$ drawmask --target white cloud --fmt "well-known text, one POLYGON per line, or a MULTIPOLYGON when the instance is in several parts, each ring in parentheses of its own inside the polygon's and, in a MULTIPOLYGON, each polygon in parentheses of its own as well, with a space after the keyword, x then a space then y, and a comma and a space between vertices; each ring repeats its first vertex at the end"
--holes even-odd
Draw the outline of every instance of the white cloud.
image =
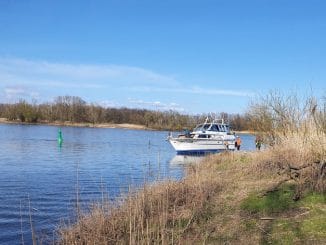
POLYGON ((19 99, 36 99, 39 97, 39 93, 31 90, 30 88, 19 86, 13 86, 11 87, 5 87, 4 90, 4 97, 9 101, 15 101, 19 99))
POLYGON ((209 99, 214 99, 212 107, 219 103, 215 98, 228 97, 227 99, 232 100, 237 96, 241 101, 255 94, 253 92, 241 90, 218 89, 218 87, 209 87, 204 83, 200 87, 201 83, 194 84, 184 81, 176 80, 172 75, 161 74, 151 70, 138 67, 118 65, 74 64, 33 60, 14 58, 0 58, 0 95, 3 95, 1 99, 13 100, 21 98, 29 100, 35 98, 40 102, 46 102, 59 95, 73 95, 82 97, 91 103, 96 102, 105 107, 120 107, 124 106, 131 107, 133 106, 151 109, 185 111, 194 110, 194 103, 198 111, 202 106, 205 110, 209 110, 204 101, 196 104, 195 101, 198 95, 204 96, 209 99), (128 97, 142 98, 142 100, 129 101, 128 97), (174 101, 172 102, 165 102, 168 100, 174 101))
POLYGON ((191 86, 185 87, 173 77, 157 73, 150 70, 137 67, 128 66, 108 65, 69 64, 63 63, 52 63, 45 61, 36 61, 14 58, 0 58, 0 83, 9 85, 18 84, 63 88, 75 88, 98 89, 108 88, 114 86, 129 90, 147 92, 164 92, 192 94, 213 95, 242 96, 252 96, 253 92, 237 90, 226 90, 211 88, 204 88, 200 86, 191 86))
POLYGON ((104 100, 97 103, 100 107, 101 106, 105 108, 112 107, 121 107, 119 104, 114 101, 104 100))
POLYGON ((19 82, 32 85, 42 85, 58 87, 77 86, 82 86, 92 88, 99 88, 105 86, 115 84, 115 85, 130 84, 156 85, 163 83, 169 85, 175 84, 177 83, 173 77, 164 75, 148 70, 142 68, 129 66, 107 65, 70 64, 62 63, 52 63, 45 61, 33 61, 24 59, 10 58, 0 58, 0 81, 6 82, 19 82))
POLYGON ((176 87, 172 88, 160 87, 159 88, 155 87, 137 87, 136 86, 129 88, 135 91, 145 91, 149 93, 152 92, 156 92, 177 93, 191 94, 210 95, 223 95, 228 96, 247 97, 251 97, 255 95, 254 93, 250 91, 232 90, 224 90, 216 89, 204 88, 196 87, 184 88, 176 87))
POLYGON ((253 93, 248 91, 230 90, 212 89, 205 89, 198 87, 193 87, 193 88, 186 90, 184 90, 184 92, 189 93, 199 94, 208 95, 220 95, 233 96, 237 96, 244 97, 251 96, 255 95, 253 93))
POLYGON ((170 110, 182 112, 186 110, 178 104, 173 102, 167 103, 163 103, 159 101, 145 101, 137 99, 133 99, 129 98, 128 100, 131 105, 137 107, 146 108, 148 109, 163 110, 163 111, 170 110))

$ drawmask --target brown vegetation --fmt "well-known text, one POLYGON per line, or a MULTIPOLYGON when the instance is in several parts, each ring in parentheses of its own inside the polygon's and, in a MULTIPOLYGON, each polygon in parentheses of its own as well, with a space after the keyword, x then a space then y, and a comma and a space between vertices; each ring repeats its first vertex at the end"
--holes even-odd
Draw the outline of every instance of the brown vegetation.
POLYGON ((95 206, 89 214, 81 215, 75 225, 60 229, 60 244, 223 244, 289 243, 326 243, 325 227, 326 205, 326 166, 325 103, 322 107, 316 105, 308 108, 303 116, 298 121, 288 117, 292 115, 297 118, 297 112, 287 111, 287 107, 281 107, 282 112, 272 107, 252 107, 252 119, 264 124, 257 124, 266 139, 264 140, 273 146, 259 152, 231 152, 210 156, 198 165, 189 166, 187 176, 180 182, 169 181, 152 186, 146 186, 138 192, 132 192, 121 203, 110 204, 104 202, 95 206), (318 194, 312 198, 303 199, 313 192, 318 194), (282 116, 286 111, 290 114, 282 116))
POLYGON ((318 103, 317 99, 311 96, 305 100, 300 100, 296 94, 286 95, 278 93, 271 93, 262 99, 258 103, 254 103, 250 109, 252 123, 264 136, 265 142, 274 146, 270 152, 276 151, 277 153, 270 157, 270 162, 274 163, 280 172, 284 172, 288 175, 288 179, 294 179, 298 181, 303 189, 306 185, 310 185, 308 189, 325 192, 325 185, 321 183, 325 181, 326 175, 325 170, 326 166, 326 97, 318 103))
MULTIPOLYGON (((61 244, 185 244, 238 244, 244 242, 248 244, 258 244, 268 237, 269 232, 265 226, 271 222, 275 222, 282 219, 299 221, 308 210, 304 207, 282 213, 263 214, 258 216, 242 211, 241 206, 245 199, 252 193, 258 193, 258 196, 266 195, 267 190, 275 189, 275 185, 287 178, 287 173, 280 173, 277 163, 280 159, 278 149, 249 153, 228 153, 212 156, 199 165, 189 167, 189 172, 182 182, 166 182, 153 186, 146 186, 138 192, 133 192, 120 204, 110 204, 106 202, 94 206, 90 214, 81 215, 77 223, 71 227, 65 227, 60 230, 61 244)), ((297 152, 293 152, 284 157, 288 162, 290 156, 295 161, 297 152)), ((326 240, 326 233, 317 239, 326 240)), ((325 188, 325 178, 320 182, 325 188)), ((315 178, 311 174, 310 179, 315 178)))
POLYGON ((210 199, 216 195, 220 190, 218 183, 201 179, 196 181, 186 179, 181 182, 167 182, 157 186, 146 186, 141 192, 130 194, 121 205, 117 206, 98 205, 92 210, 91 214, 81 218, 78 223, 73 229, 65 230, 61 234, 63 238, 61 243, 68 244, 74 243, 81 244, 86 244, 90 243, 101 244, 139 244, 158 243, 167 244, 173 241, 176 243, 183 241, 192 241, 194 237, 202 232, 200 224, 203 219, 209 219, 212 215, 209 207, 210 199))

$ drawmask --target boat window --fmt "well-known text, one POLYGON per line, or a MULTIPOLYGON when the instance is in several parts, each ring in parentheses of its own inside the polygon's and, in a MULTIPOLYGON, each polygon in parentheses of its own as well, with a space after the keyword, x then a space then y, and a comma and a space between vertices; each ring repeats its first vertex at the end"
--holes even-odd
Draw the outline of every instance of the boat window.
POLYGON ((203 131, 207 130, 210 126, 210 124, 201 124, 197 126, 194 130, 195 131, 203 131))
POLYGON ((185 137, 188 137, 189 139, 190 135, 190 131, 187 129, 185 129, 184 132, 185 137))
POLYGON ((200 134, 199 133, 198 138, 207 138, 207 135, 205 134, 200 134))
POLYGON ((218 125, 220 133, 221 132, 226 132, 227 131, 226 126, 227 125, 218 125))
POLYGON ((216 124, 215 124, 211 126, 210 131, 217 131, 218 133, 219 130, 216 124))
POLYGON ((209 128, 210 124, 205 124, 203 127, 204 130, 207 130, 209 128))
POLYGON ((225 124, 219 124, 203 123, 205 124, 200 124, 193 130, 196 131, 206 131, 223 132, 230 132, 230 130, 229 125, 225 124))
POLYGON ((203 127, 203 124, 199 124, 194 130, 194 131, 198 131, 202 129, 201 128, 203 127))

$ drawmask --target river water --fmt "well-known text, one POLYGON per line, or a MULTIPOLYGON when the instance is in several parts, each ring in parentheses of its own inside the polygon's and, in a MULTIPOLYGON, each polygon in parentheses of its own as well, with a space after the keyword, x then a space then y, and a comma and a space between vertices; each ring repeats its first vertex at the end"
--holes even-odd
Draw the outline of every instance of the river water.
MULTIPOLYGON (((176 156, 174 150, 166 140, 168 132, 119 129, 62 127, 63 143, 60 147, 57 140, 58 127, 35 125, 0 125, 0 244, 32 244, 32 227, 38 240, 46 244, 55 239, 55 232, 61 223, 73 220, 75 216, 77 199, 84 209, 92 203, 101 200, 104 193, 113 199, 128 191, 129 187, 135 188, 140 187, 145 183, 166 179, 179 179, 183 177, 184 171, 184 164, 194 160, 188 156, 176 156)), ((254 150, 254 141, 252 135, 242 135, 243 150, 254 150)))

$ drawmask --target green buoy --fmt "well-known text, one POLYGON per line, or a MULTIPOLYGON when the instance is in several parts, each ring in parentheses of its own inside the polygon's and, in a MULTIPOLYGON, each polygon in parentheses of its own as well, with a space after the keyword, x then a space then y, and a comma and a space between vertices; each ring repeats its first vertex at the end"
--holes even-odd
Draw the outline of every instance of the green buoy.
POLYGON ((59 129, 58 134, 58 144, 61 148, 63 141, 63 139, 61 129, 59 129))

